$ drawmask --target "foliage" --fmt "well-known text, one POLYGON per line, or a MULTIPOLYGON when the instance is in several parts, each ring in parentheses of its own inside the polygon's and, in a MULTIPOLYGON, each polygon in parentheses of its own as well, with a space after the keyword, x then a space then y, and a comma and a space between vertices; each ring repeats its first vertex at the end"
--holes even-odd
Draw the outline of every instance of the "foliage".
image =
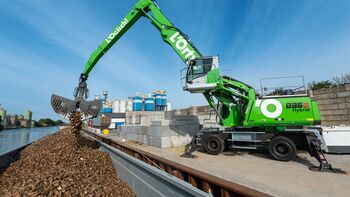
POLYGON ((322 89, 323 88, 327 88, 334 87, 334 85, 331 81, 327 80, 319 82, 316 82, 314 81, 308 84, 309 88, 309 89, 314 90, 322 89))
POLYGON ((38 121, 34 121, 34 126, 37 127, 43 127, 56 126, 63 125, 66 123, 62 122, 64 121, 58 120, 55 121, 49 118, 44 118, 46 119, 41 119, 38 121))
POLYGON ((33 122, 33 127, 39 127, 40 126, 38 122, 34 120, 33 119, 34 124, 33 122))
POLYGON ((312 81, 312 82, 308 84, 308 88, 312 90, 318 90, 318 89, 334 87, 338 86, 342 86, 346 84, 350 84, 350 73, 343 74, 341 74, 341 76, 334 77, 332 78, 333 82, 329 80, 322 81, 318 82, 312 81))
POLYGON ((270 94, 275 95, 283 95, 284 91, 284 89, 282 88, 278 88, 276 89, 270 94))

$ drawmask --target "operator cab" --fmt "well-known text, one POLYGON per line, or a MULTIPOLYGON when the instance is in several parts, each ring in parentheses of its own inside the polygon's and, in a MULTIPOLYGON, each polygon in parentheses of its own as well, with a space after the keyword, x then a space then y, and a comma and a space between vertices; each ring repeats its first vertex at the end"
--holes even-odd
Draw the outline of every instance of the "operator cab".
POLYGON ((190 61, 188 67, 184 68, 181 72, 182 76, 182 82, 184 79, 185 83, 183 89, 192 93, 201 93, 207 90, 212 89, 216 87, 216 83, 218 79, 219 75, 219 69, 218 56, 205 56, 207 57, 202 57, 194 59, 190 61), (182 75, 185 74, 185 76, 182 75))

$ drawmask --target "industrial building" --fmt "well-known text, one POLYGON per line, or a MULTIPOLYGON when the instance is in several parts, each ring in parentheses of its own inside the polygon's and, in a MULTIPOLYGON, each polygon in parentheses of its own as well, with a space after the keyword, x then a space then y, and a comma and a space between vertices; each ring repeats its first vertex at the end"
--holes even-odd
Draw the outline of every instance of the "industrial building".
POLYGON ((0 108, 0 124, 1 128, 6 129, 10 129, 14 128, 23 127, 28 128, 32 126, 32 111, 30 110, 26 111, 25 114, 25 115, 18 114, 20 115, 14 114, 7 114, 7 110, 4 108, 0 108))
POLYGON ((88 121, 88 125, 93 126, 91 127, 101 128, 101 118, 110 118, 110 125, 107 127, 110 129, 115 129, 119 126, 124 125, 126 121, 126 113, 134 111, 137 112, 143 112, 148 113, 146 112, 164 111, 162 112, 171 110, 171 102, 167 98, 167 92, 164 90, 156 90, 151 94, 146 94, 142 95, 139 93, 137 93, 133 96, 131 96, 126 99, 118 99, 111 101, 108 100, 108 91, 102 91, 103 98, 97 94, 95 97, 96 100, 101 100, 103 107, 98 115, 89 120, 88 121))

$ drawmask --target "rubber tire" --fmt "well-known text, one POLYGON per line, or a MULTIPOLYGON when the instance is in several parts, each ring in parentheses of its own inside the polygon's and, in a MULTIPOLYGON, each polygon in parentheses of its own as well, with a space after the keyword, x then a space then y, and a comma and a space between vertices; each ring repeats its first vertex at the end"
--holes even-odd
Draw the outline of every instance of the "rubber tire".
POLYGON ((205 143, 204 147, 207 153, 213 155, 217 155, 224 151, 225 145, 224 140, 218 135, 210 135, 205 139, 205 143), (212 147, 213 143, 216 143, 216 147, 212 147))
POLYGON ((271 156, 275 159, 279 161, 288 161, 292 160, 296 157, 297 151, 296 145, 295 145, 293 141, 286 137, 282 136, 276 136, 269 142, 268 146, 268 150, 271 156), (277 149, 277 146, 279 145, 285 148, 286 153, 282 154, 279 153, 277 149))

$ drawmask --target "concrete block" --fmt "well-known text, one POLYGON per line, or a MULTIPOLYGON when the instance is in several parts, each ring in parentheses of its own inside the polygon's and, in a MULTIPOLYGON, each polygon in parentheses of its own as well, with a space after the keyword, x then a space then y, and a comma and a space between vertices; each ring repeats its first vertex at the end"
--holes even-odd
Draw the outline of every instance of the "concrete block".
POLYGON ((150 137, 150 145, 155 147, 162 148, 161 143, 161 137, 150 137))
MULTIPOLYGON (((341 120, 348 121, 350 120, 350 115, 341 115, 341 120)), ((350 123, 350 122, 349 121, 349 123, 350 123)))
POLYGON ((160 131, 160 126, 150 126, 148 129, 147 135, 154 136, 161 136, 160 131))
POLYGON ((189 120, 185 122, 187 123, 185 124, 190 125, 199 125, 200 124, 199 120, 189 120))
POLYGON ((187 145, 191 140, 192 138, 188 135, 184 135, 186 136, 171 136, 170 139, 170 147, 178 147, 187 145))
POLYGON ((130 133, 134 133, 134 125, 125 125, 123 129, 125 132, 130 133))
POLYGON ((136 125, 131 127, 134 127, 129 131, 132 131, 132 133, 139 134, 139 135, 143 135, 147 134, 147 126, 139 125, 136 125))
POLYGON ((172 119, 173 116, 175 116, 175 112, 173 111, 167 111, 169 112, 165 112, 165 119, 169 119, 168 120, 172 119))
POLYGON ((140 143, 144 143, 144 139, 145 135, 137 135, 137 140, 136 141, 140 143))
POLYGON ((137 126, 139 125, 135 126, 137 125, 133 126, 131 130, 133 132, 131 133, 139 134, 141 129, 141 126, 137 126))
POLYGON ((152 121, 151 125, 155 125, 156 126, 161 125, 161 121, 152 121))
POLYGON ((134 141, 137 141, 138 137, 138 135, 133 133, 127 133, 127 138, 126 139, 134 141))
POLYGON ((160 137, 169 136, 174 136, 182 134, 181 131, 176 128, 175 128, 168 126, 151 126, 148 131, 148 135, 153 136, 162 136, 160 137))
POLYGON ((346 102, 350 103, 350 97, 347 97, 346 100, 346 102))
POLYGON ((143 137, 143 142, 142 143, 144 144, 151 145, 151 141, 149 136, 145 135, 143 137))
POLYGON ((348 114, 348 110, 346 109, 339 109, 339 114, 342 115, 347 115, 348 114))
POLYGON ((168 125, 170 124, 170 120, 158 120, 156 121, 152 121, 151 125, 153 126, 153 125, 157 126, 168 125))
POLYGON ((337 97, 337 94, 335 93, 329 93, 325 94, 321 94, 315 95, 314 96, 316 100, 328 99, 332 99, 337 97))
POLYGON ((207 115, 197 115, 198 120, 201 121, 211 118, 209 116, 209 114, 205 114, 207 115))
POLYGON ((348 114, 348 113, 347 109, 340 109, 336 110, 327 110, 321 111, 320 110, 321 116, 330 115, 337 115, 348 114))
POLYGON ((179 135, 183 135, 184 134, 180 131, 167 126, 163 126, 161 129, 160 133, 162 137, 175 136, 179 135))
POLYGON ((115 136, 120 136, 121 131, 117 130, 110 130, 110 134, 117 135, 115 136))
POLYGON ((321 119, 322 123, 324 121, 340 121, 341 120, 341 116, 339 115, 321 115, 321 119))
POLYGON ((325 105, 329 104, 342 103, 346 102, 346 99, 344 98, 337 98, 333 99, 329 99, 321 100, 317 100, 317 101, 320 105, 324 105, 325 103, 325 105))
POLYGON ((324 88, 317 90, 313 90, 313 93, 314 95, 325 94, 336 92, 337 91, 333 88, 324 88))
POLYGON ((338 98, 343 97, 350 97, 350 91, 345 91, 343 92, 338 92, 336 93, 338 98))
POLYGON ((341 104, 337 104, 339 105, 339 109, 349 109, 350 107, 350 103, 339 103, 341 104))
POLYGON ((120 126, 117 128, 121 131, 125 131, 126 130, 126 126, 124 125, 120 126))
POLYGON ((137 130, 138 126, 136 125, 130 125, 128 128, 128 133, 132 133, 136 134, 137 132, 137 130))
POLYGON ((120 134, 120 137, 124 139, 128 139, 127 136, 128 133, 126 131, 122 131, 120 134))
POLYGON ((194 131, 199 131, 200 129, 200 125, 199 124, 197 125, 190 125, 190 129, 189 129, 192 134, 194 131))
POLYGON ((334 87, 333 90, 336 92, 341 92, 346 91, 346 86, 336 86, 338 87, 334 87))
POLYGON ((169 123, 169 125, 176 126, 184 125, 188 122, 186 122, 186 119, 185 119, 181 120, 171 120, 169 123))
POLYGON ((331 121, 325 121, 327 120, 323 121, 322 120, 322 125, 325 126, 333 126, 346 125, 350 125, 349 121, 339 120, 340 121, 335 120, 331 121))
POLYGON ((209 109, 212 109, 208 106, 198 106, 196 110, 197 112, 198 113, 205 112, 209 109))
POLYGON ((146 126, 141 126, 140 130, 140 134, 145 135, 146 135, 148 131, 148 127, 146 126))
POLYGON ((336 86, 338 87, 324 88, 319 90, 315 90, 313 91, 315 95, 316 94, 317 95, 322 94, 326 94, 338 92, 345 91, 345 87, 343 86, 336 86))
POLYGON ((161 137, 161 148, 167 148, 171 147, 170 138, 171 137, 161 137))
POLYGON ((350 84, 346 84, 348 85, 344 85, 344 89, 347 91, 350 91, 350 84))
POLYGON ((318 106, 319 110, 322 110, 320 111, 325 110, 334 110, 339 109, 339 106, 337 106, 341 104, 330 104, 328 105, 320 105, 318 106))
POLYGON ((179 132, 186 133, 190 132, 190 125, 180 125, 179 128, 179 132))

